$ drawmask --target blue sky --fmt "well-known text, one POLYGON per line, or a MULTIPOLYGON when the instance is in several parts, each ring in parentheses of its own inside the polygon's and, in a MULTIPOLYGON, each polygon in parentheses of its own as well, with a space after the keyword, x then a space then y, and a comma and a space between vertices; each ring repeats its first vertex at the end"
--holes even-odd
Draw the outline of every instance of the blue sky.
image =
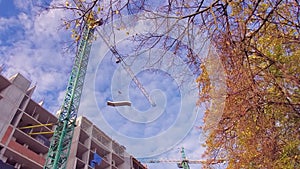
MULTIPOLYGON (((171 63, 183 63, 182 59, 160 49, 155 49, 139 55, 139 60, 129 56, 125 61, 135 73, 147 91, 157 104, 157 107, 151 107, 141 92, 131 80, 129 75, 120 65, 116 64, 114 58, 101 37, 93 44, 89 66, 79 114, 86 116, 109 135, 126 147, 127 151, 138 157, 149 157, 155 159, 181 159, 179 147, 185 147, 187 156, 191 160, 200 160, 204 149, 201 145, 204 140, 202 131, 196 127, 202 123, 203 109, 195 106, 197 91, 189 89, 195 89, 194 77, 182 75, 190 73, 188 67, 184 66, 174 68, 167 65, 171 63), (128 100, 132 101, 132 107, 113 108, 105 106, 107 100, 128 100), (162 61, 163 65, 155 65, 151 62, 144 62, 148 59, 154 60, 159 58, 162 53, 166 59, 162 61)), ((13 0, 0 0, 0 63, 4 68, 3 74, 8 77, 19 72, 32 81, 32 85, 38 85, 33 98, 38 102, 44 99, 44 106, 51 112, 55 113, 59 108, 62 102, 72 64, 74 53, 64 52, 63 48, 68 46, 70 40, 70 33, 61 28, 62 23, 61 18, 68 15, 63 11, 42 11, 35 5, 40 5, 42 1, 33 1, 13 0)), ((118 32, 120 47, 130 49, 130 42, 126 39, 127 31, 131 34, 147 28, 144 23, 137 22, 133 29, 118 32)), ((166 164, 148 164, 150 169, 169 168, 176 168, 176 163, 166 164)), ((200 165, 191 165, 191 169, 200 168, 200 165)), ((103 28, 100 32, 110 31, 103 28)))

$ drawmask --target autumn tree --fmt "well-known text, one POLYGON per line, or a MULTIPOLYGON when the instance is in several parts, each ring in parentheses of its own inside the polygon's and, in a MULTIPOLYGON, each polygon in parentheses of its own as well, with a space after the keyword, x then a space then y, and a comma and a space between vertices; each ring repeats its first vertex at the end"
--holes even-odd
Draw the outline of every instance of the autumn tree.
POLYGON ((224 159, 227 163, 229 168, 300 168, 300 162, 299 154, 300 136, 299 132, 300 122, 300 92, 299 94, 300 81, 299 74, 300 68, 298 63, 300 58, 299 31, 300 29, 299 18, 300 7, 298 1, 239 1, 221 2, 224 9, 220 12, 213 14, 216 16, 215 27, 211 36, 217 47, 219 56, 225 69, 226 75, 226 84, 227 88, 225 106, 221 120, 216 128, 210 131, 206 144, 208 147, 207 151, 208 163, 216 159, 224 159))

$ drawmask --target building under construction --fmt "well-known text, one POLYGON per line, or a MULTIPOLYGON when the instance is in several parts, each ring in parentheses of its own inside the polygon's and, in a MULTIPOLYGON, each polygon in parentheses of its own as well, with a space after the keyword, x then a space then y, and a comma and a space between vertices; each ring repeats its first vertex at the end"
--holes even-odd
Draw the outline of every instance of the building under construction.
MULTIPOLYGON (((42 169, 46 159, 55 124, 58 120, 56 116, 52 114, 42 107, 42 103, 37 103, 31 99, 35 86, 31 87, 31 82, 20 74, 17 74, 8 79, 4 77, 0 73, 0 169, 42 169)), ((147 169, 139 161, 126 152, 126 148, 110 138, 89 120, 84 117, 78 117, 75 129, 70 152, 67 164, 67 169, 147 169)))

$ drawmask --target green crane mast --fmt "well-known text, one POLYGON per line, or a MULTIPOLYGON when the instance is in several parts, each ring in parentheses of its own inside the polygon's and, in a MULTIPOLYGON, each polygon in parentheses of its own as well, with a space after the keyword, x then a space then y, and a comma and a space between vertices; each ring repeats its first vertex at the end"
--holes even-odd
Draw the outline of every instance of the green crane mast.
MULTIPOLYGON (((67 161, 69 154, 72 141, 73 133, 75 126, 77 115, 78 110, 86 72, 92 43, 92 39, 96 22, 92 22, 87 21, 81 36, 81 39, 77 51, 74 64, 72 69, 63 103, 60 112, 61 110, 58 120, 50 146, 45 164, 43 169, 65 169, 66 167, 67 161)), ((99 25, 100 21, 96 24, 99 25)))
POLYGON ((190 169, 189 165, 189 161, 186 156, 184 149, 184 147, 182 147, 181 150, 181 157, 182 159, 180 163, 177 163, 178 167, 178 168, 189 169, 190 169))

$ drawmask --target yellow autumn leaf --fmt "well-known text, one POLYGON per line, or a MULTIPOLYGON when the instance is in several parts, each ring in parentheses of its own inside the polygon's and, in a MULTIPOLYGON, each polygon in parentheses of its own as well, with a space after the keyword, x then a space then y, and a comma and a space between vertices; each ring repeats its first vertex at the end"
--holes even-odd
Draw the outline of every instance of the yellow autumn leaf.
POLYGON ((66 29, 67 31, 70 27, 70 23, 66 23, 65 27, 66 25, 66 29))
POLYGON ((78 41, 79 41, 80 37, 81 36, 77 36, 75 40, 78 41))

